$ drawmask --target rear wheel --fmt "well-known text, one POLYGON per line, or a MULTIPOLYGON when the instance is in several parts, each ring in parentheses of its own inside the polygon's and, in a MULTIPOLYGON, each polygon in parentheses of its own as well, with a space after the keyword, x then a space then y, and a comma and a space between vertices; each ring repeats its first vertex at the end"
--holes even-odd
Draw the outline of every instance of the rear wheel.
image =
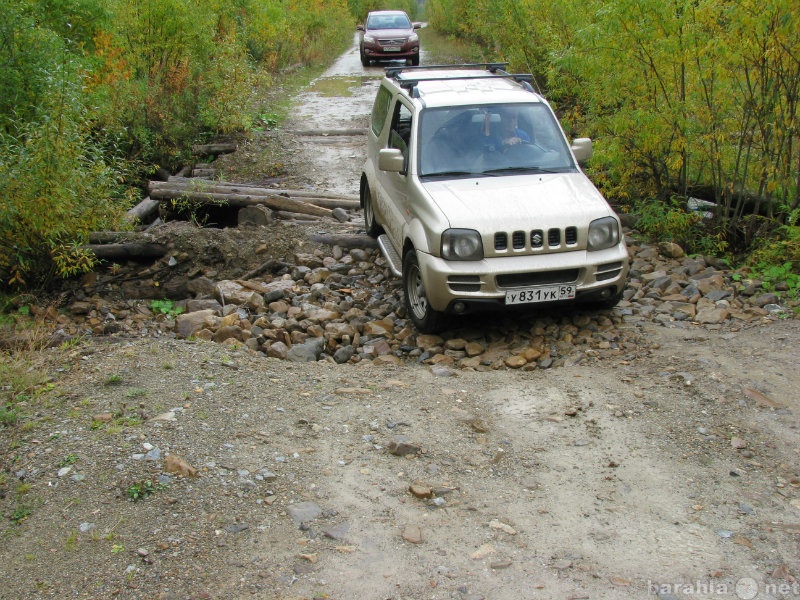
POLYGON ((416 255, 416 251, 412 248, 405 253, 403 260, 403 283, 406 307, 409 316, 417 329, 422 333, 435 333, 442 330, 446 324, 446 314, 432 309, 428 301, 420 267, 416 255))
POLYGON ((361 195, 361 201, 364 215, 365 227, 367 234, 372 237, 377 237, 381 232, 381 228, 376 219, 372 202, 369 186, 365 183, 362 188, 361 195))

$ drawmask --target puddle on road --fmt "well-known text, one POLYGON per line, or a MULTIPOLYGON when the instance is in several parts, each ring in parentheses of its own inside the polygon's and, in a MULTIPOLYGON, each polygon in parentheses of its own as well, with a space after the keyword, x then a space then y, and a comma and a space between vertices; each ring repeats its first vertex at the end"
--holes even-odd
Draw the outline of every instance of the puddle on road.
POLYGON ((307 91, 329 97, 351 97, 356 94, 361 87, 367 82, 375 80, 376 76, 340 76, 336 77, 325 77, 315 80, 310 86, 307 91))

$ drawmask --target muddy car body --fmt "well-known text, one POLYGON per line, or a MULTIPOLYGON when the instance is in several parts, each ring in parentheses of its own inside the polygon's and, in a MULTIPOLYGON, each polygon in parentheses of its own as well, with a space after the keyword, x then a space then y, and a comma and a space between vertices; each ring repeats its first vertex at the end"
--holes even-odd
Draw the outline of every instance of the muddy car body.
POLYGON ((618 217, 578 164, 591 156, 591 140, 579 138, 570 145, 548 102, 534 90, 525 76, 511 76, 496 65, 469 65, 458 67, 407 68, 387 69, 374 103, 360 188, 360 197, 368 233, 375 236, 395 275, 402 277, 408 313, 418 330, 432 332, 444 327, 447 314, 463 314, 492 307, 506 309, 567 302, 589 302, 601 307, 611 307, 621 299, 630 263, 618 217), (515 120, 507 139, 502 137, 509 113, 515 120))

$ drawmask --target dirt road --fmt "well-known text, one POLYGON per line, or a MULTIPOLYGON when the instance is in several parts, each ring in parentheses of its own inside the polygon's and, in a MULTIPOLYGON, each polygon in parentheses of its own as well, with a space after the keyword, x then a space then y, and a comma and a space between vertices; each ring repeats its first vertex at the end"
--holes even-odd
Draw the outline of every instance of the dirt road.
MULTIPOLYGON (((408 363, 402 365, 291 363, 223 344, 167 339, 92 342, 39 353, 37 367, 52 376, 49 392, 29 401, 22 424, 1 432, 0 598, 54 597, 465 600, 684 598, 800 598, 800 477, 798 320, 766 319, 746 325, 704 327, 683 322, 663 325, 630 317, 621 326, 637 344, 614 355, 554 369, 479 372, 408 363)), ((362 69, 354 48, 298 98, 298 117, 287 129, 342 130, 365 125, 381 68, 362 69)), ((297 136, 295 161, 321 189, 356 194, 363 138, 329 135, 297 136)))

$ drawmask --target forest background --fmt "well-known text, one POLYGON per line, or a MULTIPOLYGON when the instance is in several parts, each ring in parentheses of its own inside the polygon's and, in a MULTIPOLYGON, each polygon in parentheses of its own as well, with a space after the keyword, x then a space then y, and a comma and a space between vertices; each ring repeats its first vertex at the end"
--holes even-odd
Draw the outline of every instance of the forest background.
POLYGON ((586 171, 618 210, 637 215, 637 229, 655 240, 677 241, 692 253, 722 255, 758 278, 787 281, 790 294, 797 294, 800 269, 800 141, 798 117, 800 98, 800 20, 793 17, 794 0, 551 0, 441 0, 380 2, 353 0, 20 0, 0 4, 0 298, 92 269, 95 257, 81 249, 91 231, 122 229, 124 212, 143 198, 145 182, 160 168, 172 171, 186 162, 193 144, 232 134, 247 135, 259 129, 279 126, 287 107, 266 89, 303 85, 351 44, 356 26, 371 9, 400 8, 429 25, 420 31, 422 45, 436 38, 467 45, 470 60, 507 61, 511 71, 532 73, 537 88, 549 98, 569 135, 595 138, 595 156, 586 171))

